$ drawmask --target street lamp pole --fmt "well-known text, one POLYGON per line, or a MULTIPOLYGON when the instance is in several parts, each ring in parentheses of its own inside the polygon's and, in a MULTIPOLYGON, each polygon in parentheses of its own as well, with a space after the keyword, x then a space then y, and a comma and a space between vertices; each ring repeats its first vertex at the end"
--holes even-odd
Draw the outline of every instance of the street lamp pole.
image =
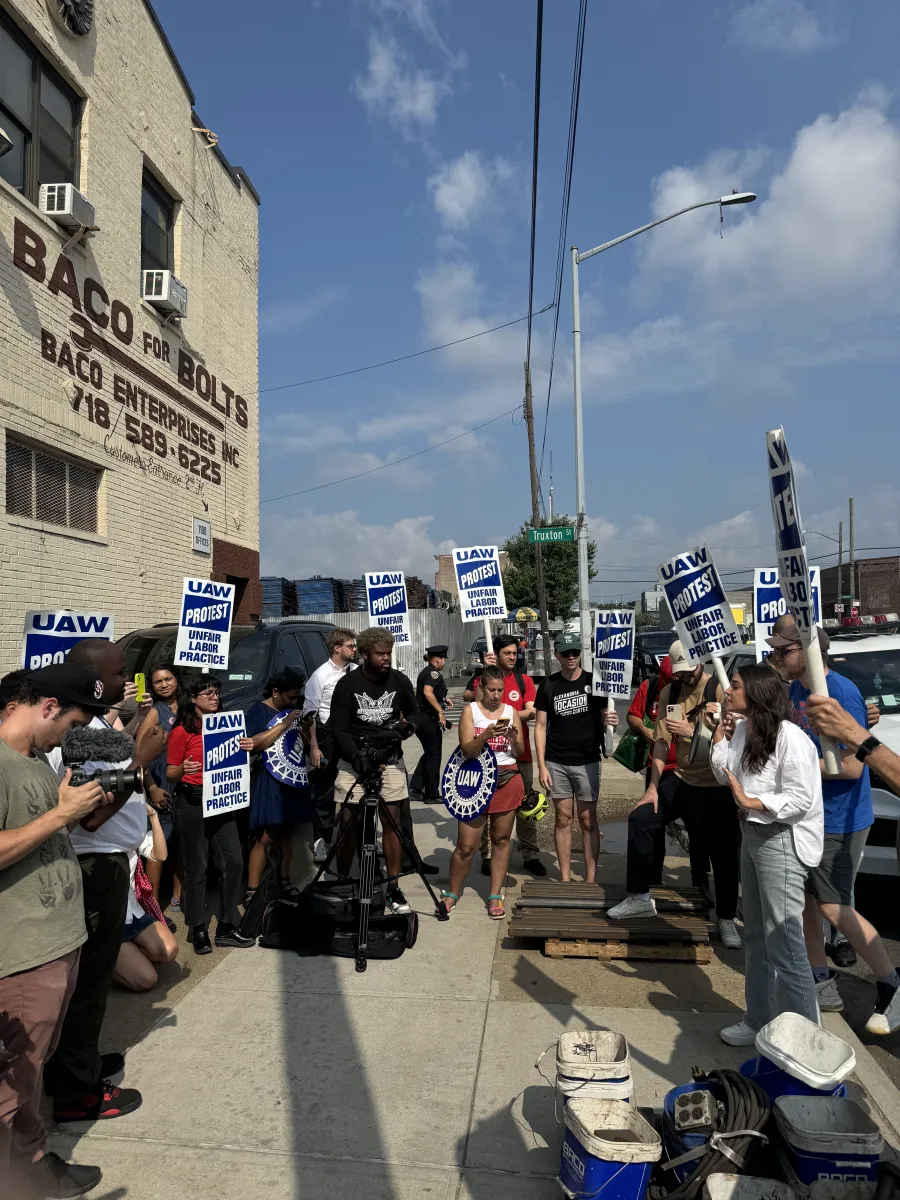
POLYGON ((576 530, 578 561, 578 591, 580 631, 582 643, 582 667, 587 671, 592 670, 591 638, 593 633, 590 613, 588 537, 584 468, 581 350, 581 333, 579 279, 579 264, 590 258, 684 214, 712 205, 723 207, 753 202, 757 196, 750 192, 735 192, 726 196, 693 204, 649 223, 587 251, 580 253, 575 245, 571 247, 572 279, 574 411, 576 450, 575 472, 576 494, 576 530))

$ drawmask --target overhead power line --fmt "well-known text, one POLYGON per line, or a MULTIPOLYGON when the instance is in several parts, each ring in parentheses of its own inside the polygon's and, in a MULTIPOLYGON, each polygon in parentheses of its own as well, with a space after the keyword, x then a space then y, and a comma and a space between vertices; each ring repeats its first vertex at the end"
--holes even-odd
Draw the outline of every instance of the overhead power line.
POLYGON ((259 504, 269 503, 310 493, 370 475, 415 458, 458 440, 519 411, 521 405, 517 404, 512 408, 460 433, 417 451, 372 468, 290 493, 262 499, 259 504))
POLYGON ((580 0, 576 37, 566 159, 558 239, 554 297, 555 305, 554 325, 552 338, 539 471, 539 480, 542 474, 548 427, 549 413, 558 331, 562 283, 564 270, 569 210, 574 166, 574 160, 584 49, 584 40, 587 10, 587 0, 580 0))
POLYGON ((533 316, 545 313, 555 306, 557 301, 553 300, 541 309, 510 321, 482 330, 467 336, 389 359, 342 371, 262 389, 258 392, 249 394, 261 395, 297 387, 305 386, 349 376, 409 360, 461 344, 510 327, 524 321, 530 321, 533 316))

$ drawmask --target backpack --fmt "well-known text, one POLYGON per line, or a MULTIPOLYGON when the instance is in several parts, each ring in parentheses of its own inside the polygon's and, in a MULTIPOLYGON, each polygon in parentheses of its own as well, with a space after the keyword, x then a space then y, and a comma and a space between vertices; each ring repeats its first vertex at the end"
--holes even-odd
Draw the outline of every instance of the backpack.
MULTIPOLYGON (((709 765, 712 734, 701 717, 706 704, 715 702, 718 685, 717 678, 713 675, 708 680, 704 688, 702 699, 692 711, 696 716, 694 720, 694 729, 688 755, 688 765, 701 767, 709 765)), ((684 686, 678 681, 673 681, 670 691, 669 703, 678 703, 684 686)), ((690 719, 686 712, 685 719, 690 719)))
POLYGON ((245 937, 258 938, 263 931, 266 911, 281 898, 281 873, 282 851, 276 842, 270 842, 265 846, 266 863, 257 889, 244 912, 239 928, 241 935, 245 937))

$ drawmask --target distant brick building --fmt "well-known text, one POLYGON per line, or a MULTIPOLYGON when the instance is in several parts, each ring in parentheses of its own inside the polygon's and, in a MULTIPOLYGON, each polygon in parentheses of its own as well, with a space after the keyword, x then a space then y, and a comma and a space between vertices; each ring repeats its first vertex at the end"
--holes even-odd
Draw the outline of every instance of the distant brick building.
POLYGON ((237 622, 261 613, 258 543, 258 196, 243 169, 231 165, 195 110, 191 88, 147 0, 103 0, 92 9, 60 0, 2 0, 0 7, 0 123, 10 143, 0 158, 0 429, 4 503, 0 516, 0 674, 19 664, 25 610, 67 608, 114 613, 117 633, 177 617, 183 576, 209 577, 236 584, 237 622), (159 309, 166 301, 154 284, 188 308, 181 319, 159 309), (211 525, 195 536, 194 518, 211 525))
MULTIPOLYGON (((886 557, 859 559, 854 564, 854 587, 850 587, 850 572, 848 562, 843 565, 843 590, 845 596, 853 595, 860 603, 860 615, 873 615, 893 613, 900 613, 900 555, 886 557)), ((838 566, 822 568, 822 599, 824 616, 834 616, 834 605, 838 598, 838 566)), ((844 615, 849 615, 849 601, 845 601, 847 609, 844 615)))

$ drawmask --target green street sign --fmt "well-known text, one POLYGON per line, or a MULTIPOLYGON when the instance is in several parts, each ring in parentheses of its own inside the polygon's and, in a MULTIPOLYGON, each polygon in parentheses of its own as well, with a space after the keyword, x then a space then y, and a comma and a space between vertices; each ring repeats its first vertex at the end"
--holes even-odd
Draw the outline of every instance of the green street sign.
POLYGON ((529 543, 552 543, 575 542, 575 526, 551 526, 549 527, 535 528, 529 528, 529 543))

